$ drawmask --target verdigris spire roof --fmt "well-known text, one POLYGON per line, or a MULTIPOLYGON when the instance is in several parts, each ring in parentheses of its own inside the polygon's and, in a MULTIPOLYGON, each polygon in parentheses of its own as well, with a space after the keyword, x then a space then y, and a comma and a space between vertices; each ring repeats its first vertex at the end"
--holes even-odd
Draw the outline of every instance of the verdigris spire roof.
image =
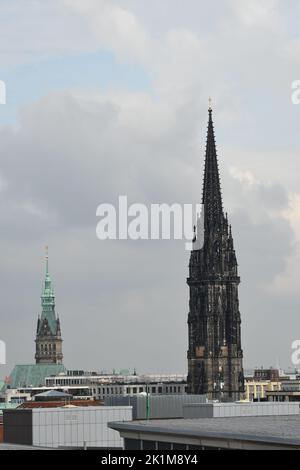
POLYGON ((42 326, 44 320, 46 319, 50 328, 52 334, 55 335, 57 328, 57 324, 55 310, 55 300, 54 291, 52 285, 52 283, 49 272, 49 264, 48 247, 46 247, 46 269, 44 285, 42 292, 41 298, 42 312, 40 325, 42 326))
POLYGON ((48 299, 53 298, 54 301, 54 292, 52 287, 52 283, 49 272, 49 262, 48 247, 46 247, 46 270, 44 286, 42 296, 42 298, 48 299))
POLYGON ((208 112, 209 114, 205 161, 205 163, 203 190, 203 195, 202 202, 204 206, 205 216, 205 227, 211 229, 223 221, 223 212, 221 190, 218 165, 216 148, 212 115, 212 109, 210 104, 208 112))

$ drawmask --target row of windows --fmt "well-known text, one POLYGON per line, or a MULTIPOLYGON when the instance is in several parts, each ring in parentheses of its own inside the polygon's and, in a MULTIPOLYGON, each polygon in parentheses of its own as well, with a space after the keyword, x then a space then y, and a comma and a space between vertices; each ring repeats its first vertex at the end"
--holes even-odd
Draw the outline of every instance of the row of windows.
MULTIPOLYGON (((131 387, 120 387, 116 386, 110 387, 107 386, 105 387, 94 388, 93 391, 94 395, 98 394, 99 395, 121 395, 125 393, 129 395, 147 392, 147 386, 131 387)), ((171 394, 182 393, 186 392, 186 386, 174 386, 152 386, 148 387, 148 392, 154 394, 164 394, 162 393, 171 394)), ((83 385, 87 385, 86 379, 50 379, 46 381, 46 386, 60 386, 83 385)))
POLYGON ((187 451, 196 450, 203 450, 220 449, 216 447, 202 446, 197 446, 177 443, 167 442, 163 442, 146 440, 140 441, 142 440, 130 439, 125 439, 125 450, 183 450, 187 451))
POLYGON ((267 391, 276 391, 276 390, 280 391, 282 387, 278 386, 275 385, 271 387, 266 386, 260 387, 262 386, 247 386, 246 390, 250 392, 248 393, 264 393, 267 391))
MULTIPOLYGON (((126 387, 126 394, 129 395, 140 393, 148 393, 147 392, 154 394, 162 394, 164 393, 169 394, 174 394, 178 393, 178 394, 186 392, 186 387, 182 386, 167 386, 163 388, 162 386, 154 386, 148 387, 148 391, 146 386, 139 387, 126 387)), ((93 392, 94 394, 98 393, 98 395, 121 395, 125 392, 125 388, 119 387, 102 387, 97 390, 95 388, 93 392)))
POLYGON ((55 343, 51 343, 49 344, 40 344, 40 349, 41 351, 46 350, 51 350, 56 351, 56 345, 55 343))
POLYGON ((46 385, 49 386, 61 386, 80 385, 84 385, 86 384, 86 380, 84 379, 60 379, 53 381, 52 379, 50 380, 46 380, 46 385))

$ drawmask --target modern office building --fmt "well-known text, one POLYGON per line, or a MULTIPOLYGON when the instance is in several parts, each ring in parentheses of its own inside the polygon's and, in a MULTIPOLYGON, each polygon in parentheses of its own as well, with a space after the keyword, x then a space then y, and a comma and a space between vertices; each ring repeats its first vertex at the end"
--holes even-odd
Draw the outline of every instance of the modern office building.
POLYGON ((124 439, 125 450, 204 450, 217 449, 224 450, 228 449, 239 450, 286 450, 295 449, 300 450, 300 437, 299 433, 300 423, 299 404, 263 403, 236 404, 228 403, 220 403, 216 404, 189 404, 184 407, 185 416, 193 416, 193 418, 139 421, 109 423, 110 427, 119 432, 124 439))
POLYGON ((41 408, 27 409, 5 410, 3 414, 4 432, 3 439, 4 443, 24 445, 47 448, 78 448, 82 449, 86 448, 105 449, 123 449, 123 440, 118 433, 107 426, 110 421, 130 421, 132 418, 132 411, 131 407, 70 407, 67 405, 66 407, 56 408, 41 408))
POLYGON ((105 401, 105 405, 110 406, 132 406, 132 415, 134 420, 149 419, 157 419, 184 418, 184 408, 189 405, 199 405, 207 402, 206 395, 179 394, 179 395, 142 394, 138 394, 133 396, 131 395, 124 396, 116 395, 106 397, 105 401))
POLYGON ((49 391, 69 392, 75 399, 90 400, 103 400, 108 397, 123 396, 134 396, 147 393, 153 395, 181 395, 186 393, 187 386, 186 379, 186 375, 143 375, 99 374, 95 372, 73 371, 66 371, 62 365, 52 365, 38 364, 40 365, 16 366, 12 375, 12 386, 5 391, 2 395, 5 401, 9 401, 9 397, 14 398, 19 396, 19 402, 22 397, 33 397, 37 394, 49 391), (46 367, 50 371, 54 372, 57 367, 61 368, 60 373, 51 375, 45 376, 46 367))
POLYGON ((132 396, 143 393, 149 393, 153 395, 185 394, 187 389, 186 375, 144 375, 134 374, 130 375, 112 374, 99 374, 88 372, 83 372, 80 374, 68 373, 45 378, 45 388, 62 388, 66 390, 77 387, 79 388, 88 387, 89 391, 89 395, 96 399, 105 399, 106 397, 119 395, 124 396, 132 396))
POLYGON ((244 397, 246 401, 268 401, 268 392, 276 392, 281 390, 282 384, 280 381, 262 380, 255 380, 252 378, 246 379, 245 380, 245 390, 244 397))
POLYGON ((300 406, 300 379, 294 380, 282 380, 280 389, 276 390, 268 390, 266 393, 266 397, 268 401, 275 402, 299 402, 299 408, 300 406))

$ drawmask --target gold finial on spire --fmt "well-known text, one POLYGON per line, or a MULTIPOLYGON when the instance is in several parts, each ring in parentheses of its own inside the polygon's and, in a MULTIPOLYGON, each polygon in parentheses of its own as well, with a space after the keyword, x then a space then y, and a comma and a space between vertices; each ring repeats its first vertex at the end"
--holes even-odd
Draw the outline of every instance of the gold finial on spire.
POLYGON ((212 109, 212 99, 213 98, 209 97, 209 111, 213 110, 212 109))

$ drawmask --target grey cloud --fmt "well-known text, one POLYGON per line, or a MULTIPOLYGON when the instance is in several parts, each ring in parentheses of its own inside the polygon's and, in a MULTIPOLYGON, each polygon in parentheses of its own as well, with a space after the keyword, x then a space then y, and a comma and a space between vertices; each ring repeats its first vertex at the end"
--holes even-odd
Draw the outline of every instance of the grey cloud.
MULTIPOLYGON (((57 94, 49 97, 24 112, 20 130, 3 133, 2 142, 5 150, 0 169, 4 179, 8 181, 8 189, 2 193, 3 200, 0 212, 8 226, 0 235, 3 249, 0 278, 6 279, 6 294, 2 297, 3 319, 2 332, 8 343, 9 368, 15 362, 31 361, 33 357, 33 341, 43 272, 41 262, 43 244, 50 244, 50 266, 57 296, 57 307, 63 327, 65 360, 70 367, 94 368, 133 367, 146 371, 184 372, 186 366, 188 291, 186 284, 188 257, 183 242, 100 242, 95 235, 97 203, 116 202, 118 194, 128 194, 130 202, 198 202, 201 196, 203 157, 199 144, 200 115, 197 106, 191 106, 190 122, 188 107, 172 121, 164 134, 157 130, 151 135, 139 128, 137 145, 134 130, 123 124, 126 103, 119 97, 119 107, 114 99, 95 102, 70 95, 57 94), (32 212, 29 217, 22 205, 14 223, 10 214, 13 205, 30 199, 45 210, 41 214, 32 212), (181 132, 176 132, 183 120, 181 132)), ((272 219, 269 214, 274 208, 283 208, 288 204, 285 188, 277 185, 262 185, 247 188, 231 176, 221 156, 224 203, 230 210, 242 278, 241 301, 247 363, 253 363, 269 355, 253 345, 252 332, 260 317, 270 318, 270 309, 276 308, 262 287, 284 268, 286 258, 293 253, 293 233, 283 218, 272 219), (259 210, 259 220, 252 219, 255 209, 259 210)), ((202 118, 202 142, 205 141, 205 123, 202 118)), ((290 333, 287 328, 282 334, 286 341, 290 333)), ((273 324, 274 336, 281 324, 273 324)), ((140 119, 140 126, 149 124, 140 119)), ((288 350, 284 359, 288 362, 288 350)))

